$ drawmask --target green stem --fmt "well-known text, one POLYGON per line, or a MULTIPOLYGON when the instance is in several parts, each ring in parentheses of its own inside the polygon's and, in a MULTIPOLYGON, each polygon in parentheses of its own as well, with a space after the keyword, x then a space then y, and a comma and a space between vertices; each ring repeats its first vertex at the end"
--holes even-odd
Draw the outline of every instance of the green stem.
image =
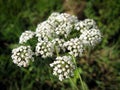
POLYGON ((81 77, 80 73, 78 69, 76 61, 73 55, 72 57, 77 69, 77 73, 79 77, 82 88, 82 90, 85 90, 83 81, 81 77))
POLYGON ((57 56, 59 56, 59 53, 56 46, 54 47, 56 52, 57 56))
POLYGON ((72 86, 74 90, 79 90, 71 78, 69 78, 72 86))
POLYGON ((79 75, 80 81, 81 82, 82 90, 85 90, 84 86, 83 81, 79 72, 79 70, 77 70, 79 75))

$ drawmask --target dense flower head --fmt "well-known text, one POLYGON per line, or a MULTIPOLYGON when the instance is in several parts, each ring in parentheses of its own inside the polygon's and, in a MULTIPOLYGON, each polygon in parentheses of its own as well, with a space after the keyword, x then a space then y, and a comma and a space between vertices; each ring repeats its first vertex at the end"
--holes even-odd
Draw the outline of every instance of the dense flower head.
POLYGON ((22 33, 19 39, 19 43, 22 43, 20 44, 25 43, 30 39, 33 38, 33 37, 35 33, 31 31, 26 31, 22 33))
POLYGON ((68 35, 69 35, 73 28, 74 22, 75 24, 78 20, 77 17, 76 17, 73 15, 71 15, 66 13, 62 13, 58 15, 56 15, 58 16, 54 18, 54 23, 57 23, 56 26, 55 30, 54 30, 56 34, 60 36, 64 36, 66 39, 68 35))
POLYGON ((72 63, 72 58, 69 56, 61 56, 63 57, 58 56, 56 59, 56 61, 54 61, 54 62, 50 64, 50 67, 54 68, 53 69, 53 75, 58 76, 59 80, 61 81, 65 79, 66 78, 70 78, 68 77, 73 76, 74 72, 73 74, 75 67, 75 66, 73 62, 72 63))
POLYGON ((72 24, 68 22, 63 22, 65 23, 61 23, 58 25, 59 26, 55 28, 55 30, 56 34, 60 36, 65 36, 63 37, 67 38, 71 31, 73 27, 73 25, 72 24))
POLYGON ((39 39, 38 38, 39 42, 42 38, 43 41, 45 39, 58 38, 62 36, 65 38, 67 38, 67 37, 70 33, 73 28, 74 22, 75 24, 78 20, 76 16, 65 13, 60 13, 62 14, 58 13, 52 13, 48 18, 47 20, 39 24, 38 25, 36 29, 36 35, 39 39))
POLYGON ((44 58, 49 57, 51 57, 53 55, 54 49, 54 44, 49 41, 41 41, 37 43, 36 48, 36 54, 37 56, 40 55, 44 58))
POLYGON ((38 25, 36 29, 36 36, 38 37, 38 41, 44 40, 48 40, 49 38, 54 37, 51 35, 54 35, 54 26, 53 28, 47 20, 39 24, 38 25))
POLYGON ((101 40, 101 34, 99 30, 100 29, 90 29, 88 30, 84 30, 80 36, 80 38, 79 36, 80 40, 82 40, 84 45, 89 46, 94 46, 100 42, 101 40))
POLYGON ((74 30, 75 29, 81 32, 81 34, 84 30, 88 30, 92 28, 97 28, 97 26, 94 20, 92 19, 85 19, 85 20, 77 22, 74 26, 74 30))
POLYGON ((78 38, 76 38, 72 39, 74 38, 71 39, 68 41, 64 43, 64 47, 66 47, 66 49, 70 52, 67 52, 71 55, 74 55, 75 57, 78 56, 82 56, 83 51, 84 49, 82 41, 78 38))
POLYGON ((94 46, 100 42, 101 40, 101 36, 102 38, 100 31, 97 26, 94 20, 92 19, 85 19, 84 21, 80 21, 75 24, 74 29, 78 30, 79 32, 80 30, 80 34, 79 39, 83 42, 84 46, 94 46))
POLYGON ((22 67, 27 67, 29 65, 30 61, 34 61, 33 54, 34 56, 34 52, 32 51, 30 46, 21 46, 12 50, 12 56, 11 56, 13 60, 13 63, 17 64, 19 67, 24 66, 22 67))

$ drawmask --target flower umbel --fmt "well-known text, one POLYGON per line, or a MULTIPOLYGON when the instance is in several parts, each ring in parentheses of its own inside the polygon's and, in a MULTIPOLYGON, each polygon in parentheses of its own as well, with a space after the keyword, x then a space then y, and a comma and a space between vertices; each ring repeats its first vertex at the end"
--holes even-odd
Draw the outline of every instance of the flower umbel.
POLYGON ((71 40, 64 43, 64 47, 70 52, 67 52, 71 55, 74 55, 75 57, 78 56, 82 56, 82 54, 84 49, 83 45, 82 40, 79 39, 79 38, 75 38, 73 39, 69 39, 71 40))
POLYGON ((94 29, 85 30, 83 31, 79 38, 81 40, 82 40, 84 45, 87 46, 94 46, 100 42, 101 40, 101 34, 99 30, 100 29, 96 29, 92 28, 94 29))
POLYGON ((12 56, 11 56, 13 60, 13 63, 17 64, 19 67, 24 66, 22 67, 27 67, 29 65, 30 61, 34 61, 33 55, 35 54, 33 53, 30 46, 21 46, 12 50, 12 56))
POLYGON ((40 55, 43 57, 41 58, 52 57, 54 50, 54 44, 49 41, 41 41, 37 43, 36 48, 36 54, 37 56, 40 55))
POLYGON ((64 56, 60 57, 60 56, 56 58, 56 62, 55 60, 54 62, 50 64, 50 67, 54 68, 53 69, 53 75, 58 76, 59 80, 61 81, 65 79, 65 78, 69 78, 69 77, 74 75, 73 70, 74 72, 75 66, 72 61, 72 58, 69 56, 64 56))

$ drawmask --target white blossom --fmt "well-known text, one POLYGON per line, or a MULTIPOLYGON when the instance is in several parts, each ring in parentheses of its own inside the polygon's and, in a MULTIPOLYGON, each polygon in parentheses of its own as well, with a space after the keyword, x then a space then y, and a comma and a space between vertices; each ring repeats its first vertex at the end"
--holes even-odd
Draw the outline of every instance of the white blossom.
POLYGON ((88 30, 93 28, 97 28, 97 26, 94 20, 92 19, 85 19, 84 21, 80 21, 75 23, 74 28, 75 29, 81 32, 82 33, 85 31, 83 30, 88 30))
POLYGON ((36 48, 36 54, 37 56, 40 55, 44 58, 49 57, 51 57, 53 55, 54 49, 54 44, 49 41, 41 41, 37 43, 36 48))
POLYGON ((30 39, 33 38, 33 37, 35 33, 31 31, 26 31, 22 33, 19 39, 19 43, 21 43, 21 44, 26 42, 30 39))
POLYGON ((56 62, 55 60, 54 62, 50 64, 50 67, 54 68, 53 69, 53 75, 58 76, 59 80, 61 81, 65 79, 66 78, 68 78, 73 75, 73 72, 75 68, 75 66, 72 61, 72 58, 69 56, 64 56, 60 57, 60 56, 56 58, 56 62), (64 62, 64 63, 63 64, 63 62, 64 62), (68 64, 68 62, 69 62, 69 63, 68 64))
POLYGON ((79 38, 75 38, 73 39, 69 39, 71 40, 64 43, 64 47, 70 52, 67 52, 71 55, 74 55, 75 57, 78 56, 82 56, 83 50, 84 50, 83 43, 79 38))
POLYGON ((27 67, 31 61, 34 61, 33 54, 34 56, 34 52, 32 51, 30 46, 21 46, 12 50, 12 56, 11 56, 13 60, 13 63, 17 64, 19 67, 24 66, 22 67, 27 67))
POLYGON ((61 13, 61 14, 56 12, 54 13, 53 13, 49 16, 47 20, 39 24, 38 25, 36 29, 36 36, 38 37, 38 41, 44 40, 48 39, 46 40, 53 38, 57 38, 62 36, 66 38, 67 38, 73 28, 74 23, 78 22, 78 20, 76 16, 65 13, 61 13))
POLYGON ((97 44, 101 41, 101 37, 102 37, 100 32, 99 29, 91 29, 87 30, 84 30, 80 36, 80 38, 79 36, 80 40, 82 40, 84 45, 89 46, 95 46, 97 44))
POLYGON ((55 29, 56 34, 59 36, 65 36, 63 37, 67 38, 71 31, 73 27, 73 25, 72 24, 68 22, 63 22, 65 23, 59 23, 59 24, 55 29))
POLYGON ((73 15, 72 15, 65 13, 61 13, 61 14, 56 17, 55 16, 55 21, 59 23, 58 24, 56 28, 55 29, 56 34, 61 36, 62 35, 66 38, 67 38, 73 28, 74 22, 75 24, 78 20, 77 17, 76 17, 73 15))
POLYGON ((54 35, 54 27, 50 25, 50 22, 49 24, 48 20, 45 21, 37 25, 36 32, 36 36, 38 37, 38 41, 44 40, 48 40, 49 38, 54 37, 51 35, 54 35))
POLYGON ((56 35, 56 36, 60 37, 58 36, 64 36, 66 39, 67 37, 70 33, 73 28, 74 22, 75 24, 78 20, 76 16, 65 13, 60 13, 62 14, 57 13, 53 13, 53 15, 52 13, 48 19, 48 21, 53 28, 54 26, 54 31, 56 35))

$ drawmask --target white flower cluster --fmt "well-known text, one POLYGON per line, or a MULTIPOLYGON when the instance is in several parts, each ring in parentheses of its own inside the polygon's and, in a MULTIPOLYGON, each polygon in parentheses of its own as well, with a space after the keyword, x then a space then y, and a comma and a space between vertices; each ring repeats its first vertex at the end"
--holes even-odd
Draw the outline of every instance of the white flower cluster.
POLYGON ((82 40, 84 45, 89 46, 94 46, 101 41, 101 34, 99 30, 100 29, 96 29, 92 28, 94 29, 84 30, 79 38, 81 39, 79 40, 82 40))
POLYGON ((96 28, 97 27, 95 21, 92 19, 85 19, 85 20, 77 22, 74 27, 74 29, 79 30, 77 31, 83 32, 84 30, 88 30, 92 28, 96 28))
POLYGON ((52 38, 52 35, 55 36, 53 35, 54 33, 53 29, 54 31, 54 26, 53 28, 47 20, 39 24, 38 25, 36 29, 36 36, 38 37, 38 41, 44 40, 48 41, 49 38, 52 38))
POLYGON ((69 78, 69 76, 73 76, 75 74, 73 72, 75 68, 75 66, 72 61, 72 58, 70 56, 66 56, 60 57, 60 56, 56 58, 56 62, 55 60, 54 62, 50 64, 50 67, 54 68, 53 69, 53 75, 58 76, 59 80, 61 81, 65 79, 65 78, 69 78))
POLYGON ((30 39, 33 38, 34 34, 34 32, 30 31, 26 31, 22 33, 19 39, 19 43, 21 43, 21 44, 26 42, 30 39))
POLYGON ((82 56, 83 51, 84 49, 82 41, 78 38, 73 38, 75 39, 69 39, 71 40, 64 43, 64 47, 66 47, 69 52, 67 52, 71 55, 74 55, 75 57, 78 56, 82 56))
POLYGON ((40 55, 43 57, 41 58, 52 57, 55 51, 57 50, 57 52, 60 52, 61 49, 64 51, 63 43, 65 42, 64 39, 63 39, 55 38, 57 39, 53 39, 52 41, 43 40, 45 41, 41 40, 41 41, 37 43, 36 47, 35 52, 37 56, 40 55))
POLYGON ((13 62, 19 66, 19 67, 24 66, 22 67, 27 67, 29 64, 29 62, 34 61, 33 55, 35 54, 33 53, 30 46, 21 46, 12 50, 12 56, 11 56, 13 60, 13 62))
POLYGON ((80 31, 81 35, 79 37, 80 41, 81 39, 83 43, 85 46, 94 46, 100 42, 101 41, 101 37, 102 37, 100 32, 97 26, 96 25, 95 21, 91 19, 85 19, 84 21, 80 21, 76 23, 74 28, 79 31, 80 31))
POLYGON ((44 58, 49 57, 51 57, 53 55, 54 49, 54 44, 49 41, 40 41, 42 42, 38 42, 36 46, 36 54, 37 56, 40 55, 44 58))
POLYGON ((94 20, 90 19, 86 19, 82 21, 79 21, 76 16, 65 13, 59 13, 55 12, 50 15, 47 20, 44 21, 37 25, 36 32, 28 31, 23 32, 21 36, 20 35, 19 43, 22 44, 26 44, 26 42, 30 39, 36 39, 36 38, 33 38, 34 34, 37 38, 37 40, 38 42, 34 44, 33 42, 33 48, 32 46, 33 52, 30 47, 31 46, 21 46, 15 49, 13 49, 12 54, 12 56, 13 62, 19 66, 21 66, 25 67, 29 65, 29 62, 34 60, 33 57, 34 52, 36 56, 41 56, 42 58, 53 57, 51 56, 55 57, 56 55, 56 60, 52 63, 50 65, 53 69, 53 74, 59 77, 59 80, 63 81, 62 80, 69 77, 69 76, 73 75, 73 70, 75 69, 75 65, 74 65, 71 57, 69 56, 63 56, 65 54, 74 56, 75 57, 81 57, 86 48, 86 46, 94 46, 100 42, 102 37, 100 32, 94 20), (59 55, 63 55, 61 56, 59 55))
POLYGON ((39 24, 38 25, 36 29, 36 35, 39 39, 39 42, 41 39, 45 40, 43 39, 47 40, 46 39, 48 40, 49 39, 58 37, 63 36, 66 38, 67 38, 67 37, 70 33, 73 28, 74 22, 75 24, 78 20, 77 17, 74 16, 66 13, 58 14, 60 13, 54 13, 50 15, 48 19, 48 20, 45 21, 39 24))

